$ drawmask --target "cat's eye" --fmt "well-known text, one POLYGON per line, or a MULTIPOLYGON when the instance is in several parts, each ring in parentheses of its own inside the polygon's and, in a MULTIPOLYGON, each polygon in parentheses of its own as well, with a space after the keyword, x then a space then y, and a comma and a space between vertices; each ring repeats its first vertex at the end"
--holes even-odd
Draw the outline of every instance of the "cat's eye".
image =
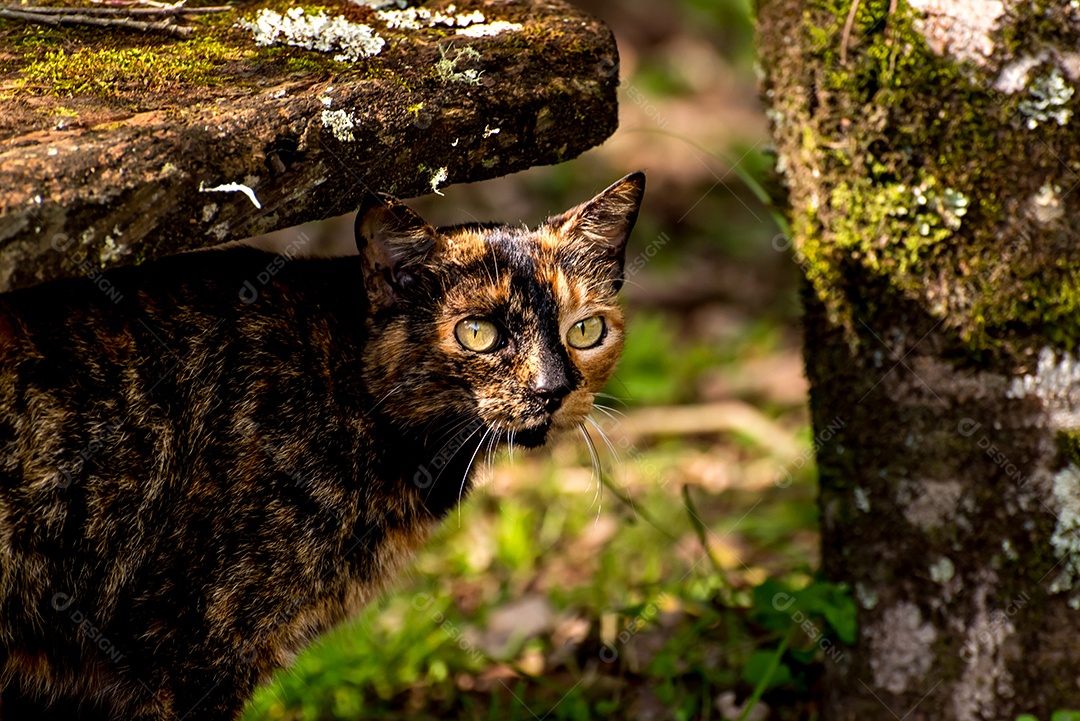
POLYGON ((500 334, 495 324, 487 320, 472 318, 468 318, 458 322, 455 328, 455 335, 458 341, 464 348, 476 352, 486 352, 492 350, 499 344, 500 334))
POLYGON ((588 349, 598 344, 604 334, 605 326, 603 316, 593 316, 575 323, 567 333, 567 341, 570 346, 579 349, 588 349))

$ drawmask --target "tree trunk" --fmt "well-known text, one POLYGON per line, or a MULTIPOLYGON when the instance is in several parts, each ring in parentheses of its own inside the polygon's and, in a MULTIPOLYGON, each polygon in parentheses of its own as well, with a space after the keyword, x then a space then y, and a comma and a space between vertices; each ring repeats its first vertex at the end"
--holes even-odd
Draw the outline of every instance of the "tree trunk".
POLYGON ((1080 12, 1070 3, 1020 3, 1013 0, 855 0, 760 0, 759 24, 765 95, 789 194, 793 249, 805 276, 806 359, 820 473, 824 571, 830 580, 849 584, 860 610, 859 640, 837 662, 827 661, 826 719, 1012 719, 1024 712, 1046 719, 1055 710, 1080 706, 1080 414, 1080 365, 1075 352, 1080 335, 1080 265, 1077 254, 1080 129, 1072 87, 1080 80, 1080 12))

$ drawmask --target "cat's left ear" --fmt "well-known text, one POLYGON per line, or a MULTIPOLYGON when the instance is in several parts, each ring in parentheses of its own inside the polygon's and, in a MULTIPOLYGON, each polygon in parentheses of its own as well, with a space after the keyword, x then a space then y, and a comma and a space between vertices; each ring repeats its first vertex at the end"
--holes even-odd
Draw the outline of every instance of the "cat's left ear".
POLYGON ((637 220, 645 186, 645 172, 638 171, 630 174, 613 184, 590 200, 570 210, 547 221, 548 227, 562 237, 564 243, 573 249, 576 255, 583 254, 601 262, 601 266, 614 283, 614 290, 618 290, 623 282, 626 243, 637 220))
POLYGON ((412 210, 390 195, 369 193, 365 195, 357 213, 354 226, 356 246, 363 261, 365 287, 373 302, 383 301, 377 304, 391 304, 414 285, 423 266, 430 256, 438 241, 437 232, 412 210))

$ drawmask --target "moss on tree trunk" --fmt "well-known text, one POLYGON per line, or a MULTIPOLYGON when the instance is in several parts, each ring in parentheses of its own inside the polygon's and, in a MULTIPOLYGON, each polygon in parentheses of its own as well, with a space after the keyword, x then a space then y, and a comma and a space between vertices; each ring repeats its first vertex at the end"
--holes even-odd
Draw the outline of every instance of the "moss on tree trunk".
POLYGON ((822 430, 842 419, 842 430, 819 451, 824 568, 830 579, 849 583, 860 606, 860 639, 839 663, 828 662, 826 719, 1007 719, 1077 706, 1080 672, 1080 469, 1075 465, 1080 413, 1080 364, 1074 352, 1080 337, 1077 184, 1080 179, 1080 121, 1072 88, 1080 82, 1080 12, 1067 3, 900 1, 760 0, 759 29, 765 94, 788 187, 795 256, 806 274, 806 353, 814 426, 822 430))

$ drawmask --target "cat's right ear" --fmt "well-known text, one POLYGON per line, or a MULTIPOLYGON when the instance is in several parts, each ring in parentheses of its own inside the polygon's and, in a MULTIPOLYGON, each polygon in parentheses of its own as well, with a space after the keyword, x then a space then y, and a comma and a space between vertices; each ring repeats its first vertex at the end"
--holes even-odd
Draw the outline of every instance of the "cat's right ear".
POLYGON ((363 261, 365 287, 374 305, 388 305, 400 298, 414 283, 437 242, 437 232, 412 210, 390 195, 367 192, 359 208, 354 225, 356 246, 363 261))
POLYGON ((580 268, 591 268, 602 277, 612 281, 615 292, 623 285, 626 243, 638 217, 645 186, 645 174, 639 170, 624 177, 590 200, 557 216, 548 219, 546 223, 567 250, 580 260, 580 268))

